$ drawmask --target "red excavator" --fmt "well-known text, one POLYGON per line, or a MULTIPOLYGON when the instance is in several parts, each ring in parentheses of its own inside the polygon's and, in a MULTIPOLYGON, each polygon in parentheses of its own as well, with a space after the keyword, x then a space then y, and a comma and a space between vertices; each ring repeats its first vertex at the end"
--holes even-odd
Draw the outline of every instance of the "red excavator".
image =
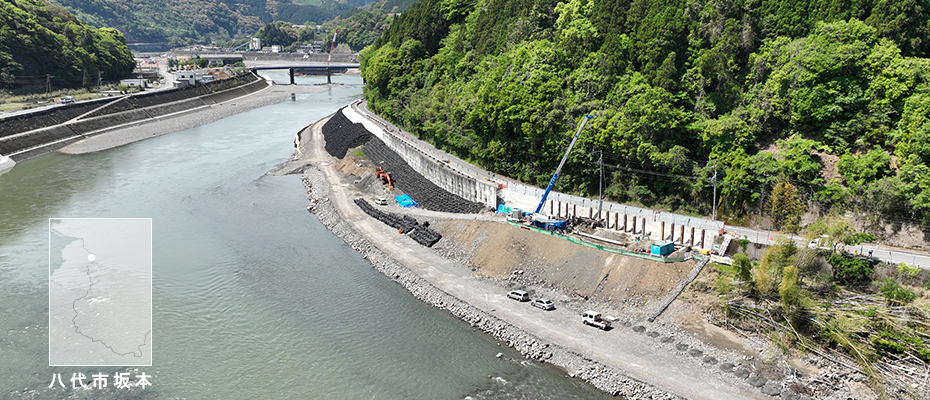
POLYGON ((388 185, 390 191, 394 189, 392 181, 390 175, 381 167, 379 167, 375 172, 377 177, 382 180, 382 182, 388 185))

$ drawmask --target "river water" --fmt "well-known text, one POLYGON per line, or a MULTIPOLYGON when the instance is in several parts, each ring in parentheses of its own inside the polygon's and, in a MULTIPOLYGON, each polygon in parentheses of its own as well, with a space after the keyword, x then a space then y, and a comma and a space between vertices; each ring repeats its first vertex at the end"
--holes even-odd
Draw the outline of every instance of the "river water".
MULTIPOLYGON (((518 354, 440 310, 425 305, 372 268, 369 263, 326 230, 306 209, 306 195, 298 176, 272 177, 263 174, 291 154, 294 134, 304 126, 329 114, 361 96, 361 79, 356 76, 333 77, 342 83, 323 93, 298 95, 290 101, 229 117, 215 123, 94 154, 75 156, 52 154, 21 163, 0 178, 0 398, 282 399, 419 399, 496 398, 533 399, 602 398, 606 395, 550 366, 524 361, 518 354), (49 218, 152 218, 152 338, 153 362, 148 367, 48 367, 49 218), (111 376, 118 372, 146 373, 152 386, 128 390, 113 388, 72 389, 72 376, 105 373, 111 376)), ((322 78, 300 77, 299 84, 319 82, 322 78)), ((283 75, 268 74, 279 81, 287 81, 283 75)))

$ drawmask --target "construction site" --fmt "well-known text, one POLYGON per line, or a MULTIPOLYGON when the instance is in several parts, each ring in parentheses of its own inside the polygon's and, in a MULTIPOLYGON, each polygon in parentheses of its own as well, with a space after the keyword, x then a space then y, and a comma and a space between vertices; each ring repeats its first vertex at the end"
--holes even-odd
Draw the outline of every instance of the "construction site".
POLYGON ((612 394, 630 397, 689 398, 875 398, 862 371, 851 372, 818 356, 784 354, 764 335, 735 331, 713 324, 705 313, 717 297, 706 290, 716 273, 701 273, 709 261, 727 262, 739 239, 711 221, 647 213, 640 209, 574 198, 551 190, 559 170, 546 190, 526 190, 517 183, 470 170, 445 154, 417 144, 394 128, 354 110, 354 104, 302 130, 296 139, 300 150, 317 167, 303 166, 295 159, 288 168, 304 174, 313 212, 338 236, 372 262, 373 266, 423 300, 445 309, 536 360, 550 362, 612 394), (533 298, 551 299, 557 309, 544 315, 530 314, 505 297, 506 290, 523 290, 533 298), (588 310, 603 312, 614 325, 601 332, 583 328, 580 316, 588 310), (593 364, 580 368, 578 356, 593 364), (688 287, 693 282, 701 282, 697 291, 688 287))

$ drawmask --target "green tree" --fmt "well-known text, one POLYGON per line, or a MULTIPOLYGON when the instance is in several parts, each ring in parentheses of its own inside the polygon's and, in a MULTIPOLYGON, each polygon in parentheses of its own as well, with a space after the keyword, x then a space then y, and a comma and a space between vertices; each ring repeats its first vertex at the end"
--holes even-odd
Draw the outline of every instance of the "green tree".
POLYGON ((737 253, 733 258, 733 264, 736 268, 738 277, 741 281, 747 281, 751 279, 752 266, 752 262, 746 254, 742 253, 737 253))
POLYGON ((802 203, 798 196, 796 187, 784 179, 775 184, 769 197, 769 204, 768 211, 776 230, 788 232, 796 232, 799 227, 800 218, 804 210, 802 203))

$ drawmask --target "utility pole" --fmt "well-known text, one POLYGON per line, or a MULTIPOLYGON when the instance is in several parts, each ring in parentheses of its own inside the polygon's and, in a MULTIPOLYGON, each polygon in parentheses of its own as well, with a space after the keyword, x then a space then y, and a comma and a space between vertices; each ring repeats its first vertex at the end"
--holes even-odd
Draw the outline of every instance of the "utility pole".
POLYGON ((98 75, 97 86, 98 91, 99 91, 101 86, 102 86, 102 71, 98 71, 98 75))
POLYGON ((48 97, 51 90, 51 80, 52 76, 50 74, 46 74, 46 98, 48 97))
POLYGON ((598 162, 600 169, 599 192, 599 196, 598 217, 596 218, 600 219, 602 210, 603 198, 602 194, 603 188, 603 177, 604 179, 603 170, 603 151, 598 151, 599 155, 599 158, 598 162))
POLYGON ((712 178, 713 188, 713 195, 712 216, 712 220, 716 220, 717 192, 717 166, 715 163, 714 168, 714 173, 712 178))

